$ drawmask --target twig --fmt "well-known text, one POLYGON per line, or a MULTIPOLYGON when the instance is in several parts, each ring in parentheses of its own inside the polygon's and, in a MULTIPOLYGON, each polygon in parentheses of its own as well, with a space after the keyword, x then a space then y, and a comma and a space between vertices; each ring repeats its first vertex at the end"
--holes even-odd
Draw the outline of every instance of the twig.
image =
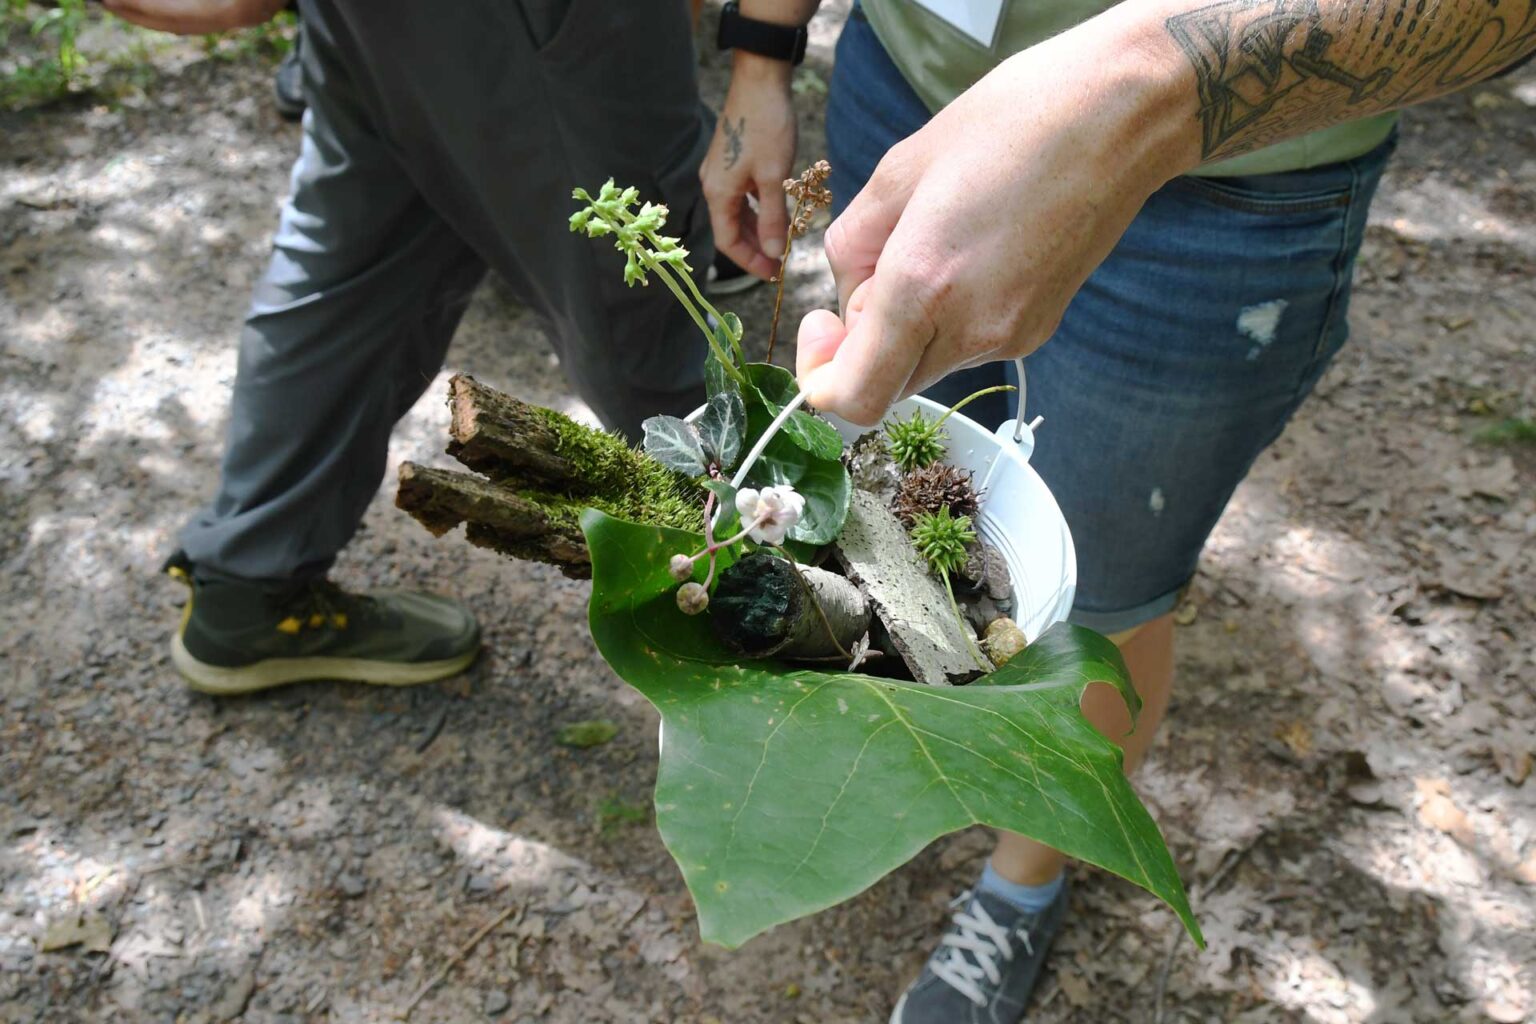
POLYGON ((1178 922, 1172 939, 1169 943, 1159 975, 1155 999, 1155 1009, 1152 1024, 1163 1024, 1167 987, 1175 956, 1185 934, 1185 929, 1178 922))
MULTIPOLYGON (((1192 886, 1189 896, 1192 904, 1219 889, 1256 845, 1268 834, 1261 830, 1250 842, 1238 849, 1228 853, 1216 871, 1204 885, 1192 886)), ((1186 931, 1184 927, 1176 922, 1176 928, 1173 937, 1168 946, 1156 988, 1155 1009, 1152 1024, 1163 1024, 1166 992, 1170 974, 1176 955, 1186 931)))
POLYGON ((458 951, 451 956, 443 966, 414 996, 400 1013, 397 1019, 403 1021, 408 1019, 412 1011, 427 994, 445 979, 454 966, 463 960, 484 937, 514 914, 524 908, 522 904, 514 904, 503 911, 477 931, 458 951))
POLYGON ((793 242, 795 225, 799 219, 803 200, 797 198, 794 213, 789 222, 786 232, 784 252, 781 257, 776 283, 776 293, 765 362, 772 363, 784 291, 787 262, 793 242))
POLYGON ((414 752, 419 755, 425 752, 440 734, 446 722, 449 711, 448 703, 444 702, 443 706, 423 736, 414 746, 414 752))

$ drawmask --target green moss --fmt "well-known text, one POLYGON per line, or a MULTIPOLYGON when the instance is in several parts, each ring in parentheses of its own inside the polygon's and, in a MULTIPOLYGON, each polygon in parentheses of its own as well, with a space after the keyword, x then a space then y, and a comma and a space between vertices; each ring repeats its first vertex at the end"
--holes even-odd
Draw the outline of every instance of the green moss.
POLYGON ((703 499, 691 497, 673 474, 642 455, 626 475, 607 478, 626 481, 630 484, 609 493, 597 495, 554 494, 534 489, 521 489, 516 493, 546 510, 556 527, 580 531, 580 515, 587 508, 595 508, 609 515, 629 521, 684 530, 697 533, 703 531, 703 499))

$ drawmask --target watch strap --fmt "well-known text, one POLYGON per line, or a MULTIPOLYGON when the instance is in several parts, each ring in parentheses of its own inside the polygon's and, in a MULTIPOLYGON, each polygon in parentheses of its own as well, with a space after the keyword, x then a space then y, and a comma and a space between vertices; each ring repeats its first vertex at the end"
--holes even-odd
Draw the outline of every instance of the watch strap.
POLYGON ((785 26, 750 18, 740 14, 738 0, 729 0, 722 9, 717 42, 719 49, 740 49, 760 56, 786 61, 796 66, 803 61, 808 41, 808 30, 803 26, 797 27, 785 26))

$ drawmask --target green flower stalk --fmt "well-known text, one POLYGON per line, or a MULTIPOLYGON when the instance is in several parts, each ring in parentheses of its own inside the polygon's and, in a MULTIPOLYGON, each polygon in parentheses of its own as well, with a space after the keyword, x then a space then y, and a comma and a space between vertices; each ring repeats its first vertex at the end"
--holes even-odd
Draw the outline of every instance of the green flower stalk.
POLYGON ((677 297, 703 334, 727 373, 743 388, 747 383, 739 365, 724 349, 709 319, 720 326, 736 353, 740 353, 741 331, 738 320, 723 316, 705 297, 693 279, 692 269, 687 260, 689 252, 676 237, 661 234, 669 210, 664 205, 645 202, 637 211, 630 209, 640 200, 638 188, 618 188, 611 177, 601 188, 596 199, 583 188, 573 189, 572 198, 588 204, 569 217, 570 230, 595 238, 613 236, 615 249, 625 255, 624 279, 627 285, 648 285, 652 273, 677 297))
POLYGON ((936 513, 926 513, 916 516, 910 535, 916 549, 943 581, 953 613, 969 643, 972 655, 980 666, 989 672, 993 666, 976 644, 973 631, 960 611, 951 583, 951 574, 958 571, 966 564, 968 546, 976 541, 977 535, 968 516, 953 516, 947 504, 936 513))

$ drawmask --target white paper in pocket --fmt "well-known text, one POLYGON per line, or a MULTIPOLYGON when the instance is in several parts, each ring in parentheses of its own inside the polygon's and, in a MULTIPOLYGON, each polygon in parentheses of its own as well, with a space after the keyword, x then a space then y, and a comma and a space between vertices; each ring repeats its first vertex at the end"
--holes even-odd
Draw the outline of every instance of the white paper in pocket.
POLYGON ((1001 18, 1005 0, 913 0, 920 6, 941 18, 986 47, 992 46, 1001 18))

